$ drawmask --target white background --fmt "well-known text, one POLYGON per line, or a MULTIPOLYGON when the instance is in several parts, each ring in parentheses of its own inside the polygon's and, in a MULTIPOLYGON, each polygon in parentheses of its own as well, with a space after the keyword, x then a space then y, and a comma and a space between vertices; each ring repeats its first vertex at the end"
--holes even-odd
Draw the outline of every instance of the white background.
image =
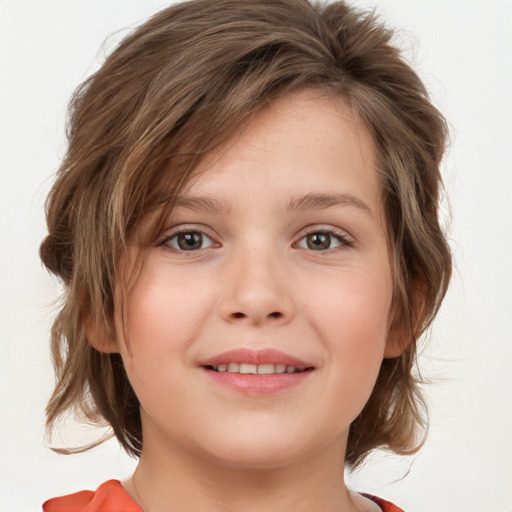
MULTIPOLYGON (((387 455, 375 457, 350 480, 357 489, 375 493, 396 502, 408 512, 512 512, 512 336, 510 326, 512 315, 512 65, 512 0, 380 0, 375 3, 364 0, 354 3, 365 7, 374 5, 385 20, 397 29, 409 57, 433 94, 434 101, 448 118, 452 129, 452 145, 443 170, 453 213, 450 238, 457 266, 451 289, 420 361, 432 383, 426 390, 431 404, 431 430, 427 443, 417 456, 404 460, 387 455)), ((0 152, 0 295, 0 441, 0 512, 37 511, 45 498, 86 488, 94 488, 105 479, 127 477, 134 465, 112 441, 85 455, 58 456, 44 446, 44 409, 53 381, 48 351, 48 331, 59 288, 42 268, 37 255, 38 245, 44 234, 43 201, 65 149, 64 124, 67 101, 75 87, 102 62, 104 53, 134 25, 167 4, 161 0, 0 0, 0 67, 1 71, 0 152), (107 36, 116 32, 103 50, 99 50, 107 36)))

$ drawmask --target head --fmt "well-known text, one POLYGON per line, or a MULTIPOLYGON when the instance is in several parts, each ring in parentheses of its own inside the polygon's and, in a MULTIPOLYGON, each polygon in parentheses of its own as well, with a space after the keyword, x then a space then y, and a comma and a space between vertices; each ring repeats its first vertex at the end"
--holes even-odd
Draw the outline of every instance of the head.
POLYGON ((126 374, 120 354, 96 347, 88 332, 103 332, 106 338, 117 339, 120 327, 114 320, 116 311, 126 312, 124 305, 144 263, 144 249, 174 206, 175 201, 210 155, 236 140, 235 136, 259 114, 282 99, 306 91, 339 100, 371 138, 392 279, 392 294, 389 312, 389 333, 398 341, 384 359, 369 401, 351 425, 346 454, 346 463, 355 467, 374 448, 385 447, 401 454, 415 451, 424 422, 422 414, 423 403, 413 373, 417 341, 435 317, 447 288, 451 271, 450 253, 438 220, 438 203, 442 184, 439 169, 447 137, 444 119, 431 103, 422 83, 391 42, 391 33, 380 25, 373 15, 363 15, 341 2, 323 5, 301 0, 218 1, 199 0, 175 5, 157 14, 129 36, 110 55, 102 67, 79 88, 72 99, 68 151, 47 202, 48 235, 40 249, 45 266, 65 283, 65 298, 52 330, 53 355, 58 381, 47 410, 49 428, 69 408, 91 421, 107 420, 124 449, 137 456, 143 447, 139 403, 126 374), (141 254, 128 273, 122 260, 135 238, 141 254))

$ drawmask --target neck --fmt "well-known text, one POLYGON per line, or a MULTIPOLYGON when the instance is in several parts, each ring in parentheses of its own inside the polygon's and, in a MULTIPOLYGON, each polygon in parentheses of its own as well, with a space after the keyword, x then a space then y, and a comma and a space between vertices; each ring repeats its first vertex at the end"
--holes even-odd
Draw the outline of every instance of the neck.
POLYGON ((338 440, 337 446, 330 445, 321 453, 283 464, 276 464, 272 467, 255 468, 226 465, 220 462, 190 451, 181 446, 166 447, 159 443, 145 443, 139 464, 131 480, 124 486, 144 512, 190 512, 200 510, 207 512, 252 512, 264 510, 268 512, 286 511, 301 512, 321 511, 326 512, 354 512, 374 509, 365 499, 348 491, 344 485, 343 458, 346 440, 338 440))

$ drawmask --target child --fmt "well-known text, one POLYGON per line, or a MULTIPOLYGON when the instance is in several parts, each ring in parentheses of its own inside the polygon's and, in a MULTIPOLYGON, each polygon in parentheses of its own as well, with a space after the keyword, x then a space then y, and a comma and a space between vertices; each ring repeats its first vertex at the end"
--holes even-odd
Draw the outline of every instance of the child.
POLYGON ((401 454, 414 453, 422 443, 423 403, 412 373, 417 340, 436 316, 451 275, 451 256, 438 221, 439 169, 446 138, 445 121, 429 100, 421 81, 390 43, 391 34, 374 19, 338 2, 323 5, 303 0, 195 0, 174 5, 155 15, 121 43, 101 68, 80 87, 72 100, 68 150, 47 203, 48 236, 41 245, 42 262, 65 283, 67 297, 52 329, 52 347, 58 382, 47 409, 49 431, 69 409, 90 422, 107 421, 126 452, 141 459, 132 478, 123 483, 111 479, 98 489, 46 501, 44 511, 131 512, 188 511, 400 511, 382 499, 346 489, 343 468, 357 468, 369 453, 380 446, 401 454))

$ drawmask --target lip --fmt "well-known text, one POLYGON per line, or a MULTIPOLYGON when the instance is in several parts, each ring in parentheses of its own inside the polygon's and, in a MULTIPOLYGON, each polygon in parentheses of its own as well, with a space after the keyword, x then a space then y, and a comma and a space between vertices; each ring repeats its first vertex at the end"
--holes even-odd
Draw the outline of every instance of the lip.
POLYGON ((201 361, 199 365, 210 381, 244 395, 260 396, 276 394, 284 390, 301 384, 313 374, 314 366, 304 361, 274 348, 269 348, 257 350, 244 348, 236 348, 201 361), (296 373, 285 373, 265 375, 245 374, 213 371, 208 367, 231 362, 254 364, 282 364, 304 370, 296 373))
POLYGON ((263 364, 283 364, 289 366, 294 366, 299 369, 311 368, 314 366, 306 362, 279 350, 272 348, 259 349, 259 350, 244 348, 237 348, 219 354, 205 360, 199 361, 199 366, 218 366, 219 364, 232 362, 258 365, 263 364))

